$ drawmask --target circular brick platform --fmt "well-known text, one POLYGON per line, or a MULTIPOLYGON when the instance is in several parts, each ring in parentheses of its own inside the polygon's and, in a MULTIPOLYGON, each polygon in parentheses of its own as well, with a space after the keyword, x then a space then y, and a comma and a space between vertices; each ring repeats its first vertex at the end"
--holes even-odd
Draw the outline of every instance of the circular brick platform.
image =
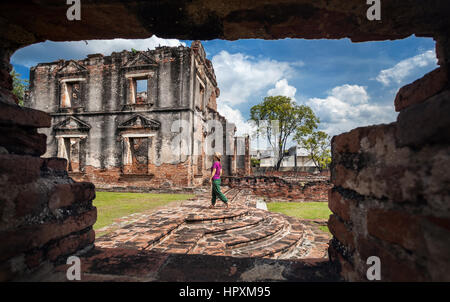
POLYGON ((252 195, 250 190, 224 189, 225 193, 231 202, 228 209, 219 201, 215 209, 209 209, 209 194, 199 195, 176 208, 165 208, 149 214, 136 214, 129 217, 130 223, 126 224, 127 219, 121 219, 123 226, 96 239, 95 243, 96 247, 105 248, 120 248, 146 250, 164 253, 187 254, 196 254, 237 257, 257 257, 281 259, 327 258, 327 251, 330 235, 320 230, 311 222, 300 220, 284 215, 255 208, 258 197, 252 195))

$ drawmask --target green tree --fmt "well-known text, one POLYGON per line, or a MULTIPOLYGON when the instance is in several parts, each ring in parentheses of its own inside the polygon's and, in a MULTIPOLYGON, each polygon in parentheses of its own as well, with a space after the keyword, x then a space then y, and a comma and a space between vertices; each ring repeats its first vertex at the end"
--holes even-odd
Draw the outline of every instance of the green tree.
POLYGON ((256 134, 265 136, 272 147, 277 158, 275 167, 278 171, 282 161, 286 153, 286 144, 290 138, 294 135, 299 138, 304 137, 312 133, 320 121, 315 115, 311 108, 305 105, 298 105, 288 97, 284 96, 270 96, 264 98, 263 102, 252 107, 250 111, 250 120, 254 122, 257 126, 256 134))
POLYGON ((254 167, 260 167, 260 159, 252 158, 251 159, 251 166, 254 167))
POLYGON ((13 93, 17 98, 19 102, 18 104, 21 106, 25 105, 24 104, 24 98, 25 92, 28 88, 28 84, 29 84, 28 80, 21 79, 21 75, 18 73, 13 69, 10 74, 13 80, 13 93))
POLYGON ((313 162, 316 167, 321 171, 328 169, 331 161, 330 136, 322 131, 315 131, 307 137, 295 137, 295 139, 300 145, 306 149, 309 155, 308 156, 313 162))

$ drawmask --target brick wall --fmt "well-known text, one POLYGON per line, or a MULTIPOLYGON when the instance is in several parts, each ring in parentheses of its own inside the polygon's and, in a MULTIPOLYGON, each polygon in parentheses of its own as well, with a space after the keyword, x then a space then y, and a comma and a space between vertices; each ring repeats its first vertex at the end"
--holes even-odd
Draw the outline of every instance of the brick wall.
POLYGON ((340 263, 343 277, 350 281, 366 280, 367 258, 371 256, 379 256, 381 263, 381 281, 450 281, 450 146, 450 92, 448 88, 448 68, 441 67, 413 83, 400 89, 395 102, 396 110, 400 112, 397 121, 392 124, 358 128, 333 138, 331 179, 334 186, 329 192, 329 206, 333 213, 330 217, 328 225, 334 237, 330 243, 330 258, 340 263))
MULTIPOLYGON (((51 264, 66 261, 66 257, 77 251, 91 247, 96 236, 92 228, 97 216, 96 208, 92 206, 92 201, 95 197, 95 187, 90 183, 77 183, 68 177, 66 169, 67 163, 65 159, 51 158, 46 159, 38 157, 46 152, 46 135, 36 133, 38 128, 50 127, 50 116, 42 112, 17 106, 11 94, 5 93, 10 88, 8 74, 3 68, 0 78, 0 91, 4 91, 0 96, 0 210, 0 282, 19 278, 23 275, 46 267, 51 264)), ((6 71, 10 70, 9 57, 4 57, 1 66, 7 66, 6 71)))
POLYGON ((254 194, 276 200, 306 202, 313 201, 327 201, 328 195, 328 190, 331 186, 329 180, 324 180, 305 182, 301 182, 297 181, 293 182, 274 176, 248 176, 244 177, 223 177, 223 185, 226 185, 232 188, 237 188, 241 189, 248 188, 252 190, 254 194))
POLYGON ((311 178, 318 177, 330 177, 330 171, 326 170, 328 171, 323 171, 319 173, 314 173, 302 171, 264 171, 264 175, 268 176, 289 177, 311 178))
POLYGON ((143 175, 123 174, 121 167, 110 167, 107 169, 100 169, 90 166, 85 167, 86 173, 80 174, 71 174, 70 176, 77 181, 86 181, 95 183, 96 187, 104 189, 110 189, 115 187, 120 188, 134 187, 141 188, 155 188, 182 187, 193 186, 192 181, 192 175, 189 174, 190 168, 190 159, 188 159, 186 163, 172 164, 162 164, 159 166, 149 165, 152 172, 148 175, 143 175))

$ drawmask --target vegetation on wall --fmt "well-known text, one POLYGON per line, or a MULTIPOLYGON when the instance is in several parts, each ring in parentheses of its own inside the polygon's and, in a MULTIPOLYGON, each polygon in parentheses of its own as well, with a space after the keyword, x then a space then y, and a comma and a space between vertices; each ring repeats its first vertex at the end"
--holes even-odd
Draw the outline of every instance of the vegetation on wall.
POLYGON ((23 106, 24 104, 25 93, 27 89, 28 91, 29 82, 28 80, 22 79, 20 74, 18 73, 13 69, 10 74, 13 80, 13 91, 12 89, 13 94, 17 97, 18 105, 23 106))

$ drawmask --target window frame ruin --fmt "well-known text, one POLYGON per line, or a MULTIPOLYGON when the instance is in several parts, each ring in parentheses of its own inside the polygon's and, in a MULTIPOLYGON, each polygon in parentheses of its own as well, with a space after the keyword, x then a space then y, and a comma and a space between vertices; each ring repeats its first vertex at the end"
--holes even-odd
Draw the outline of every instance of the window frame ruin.
POLYGON ((86 78, 84 77, 69 78, 65 78, 59 79, 59 103, 58 105, 59 111, 75 110, 76 111, 84 110, 85 105, 84 103, 83 94, 85 86, 86 78), (78 102, 82 106, 73 106, 73 85, 79 84, 79 91, 78 96, 79 94, 78 102), (72 87, 69 93, 68 84, 72 87))
POLYGON ((156 133, 121 133, 122 149, 122 175, 146 175, 150 176, 154 174, 150 166, 154 164, 154 140, 156 137, 156 133), (145 173, 140 172, 133 169, 133 164, 134 160, 131 148, 131 140, 137 138, 141 139, 143 138, 147 139, 147 158, 146 169, 145 173))
POLYGON ((155 142, 158 136, 158 132, 161 126, 159 122, 154 120, 150 120, 142 115, 138 114, 126 120, 118 126, 118 140, 121 141, 122 147, 122 151, 121 176, 128 176, 132 175, 139 176, 151 176, 155 174, 152 168, 155 164, 156 157, 155 142), (133 159, 131 149, 131 144, 130 139, 134 138, 147 138, 147 166, 146 173, 133 173, 133 159))
POLYGON ((149 108, 154 104, 151 100, 151 91, 150 93, 151 82, 154 77, 154 71, 142 71, 138 73, 126 73, 125 76, 126 82, 124 106, 127 108, 131 106, 132 107, 141 107, 141 106, 149 108), (138 96, 137 85, 137 81, 142 80, 147 80, 147 86, 146 91, 147 95, 147 99, 142 103, 137 101, 138 96))

